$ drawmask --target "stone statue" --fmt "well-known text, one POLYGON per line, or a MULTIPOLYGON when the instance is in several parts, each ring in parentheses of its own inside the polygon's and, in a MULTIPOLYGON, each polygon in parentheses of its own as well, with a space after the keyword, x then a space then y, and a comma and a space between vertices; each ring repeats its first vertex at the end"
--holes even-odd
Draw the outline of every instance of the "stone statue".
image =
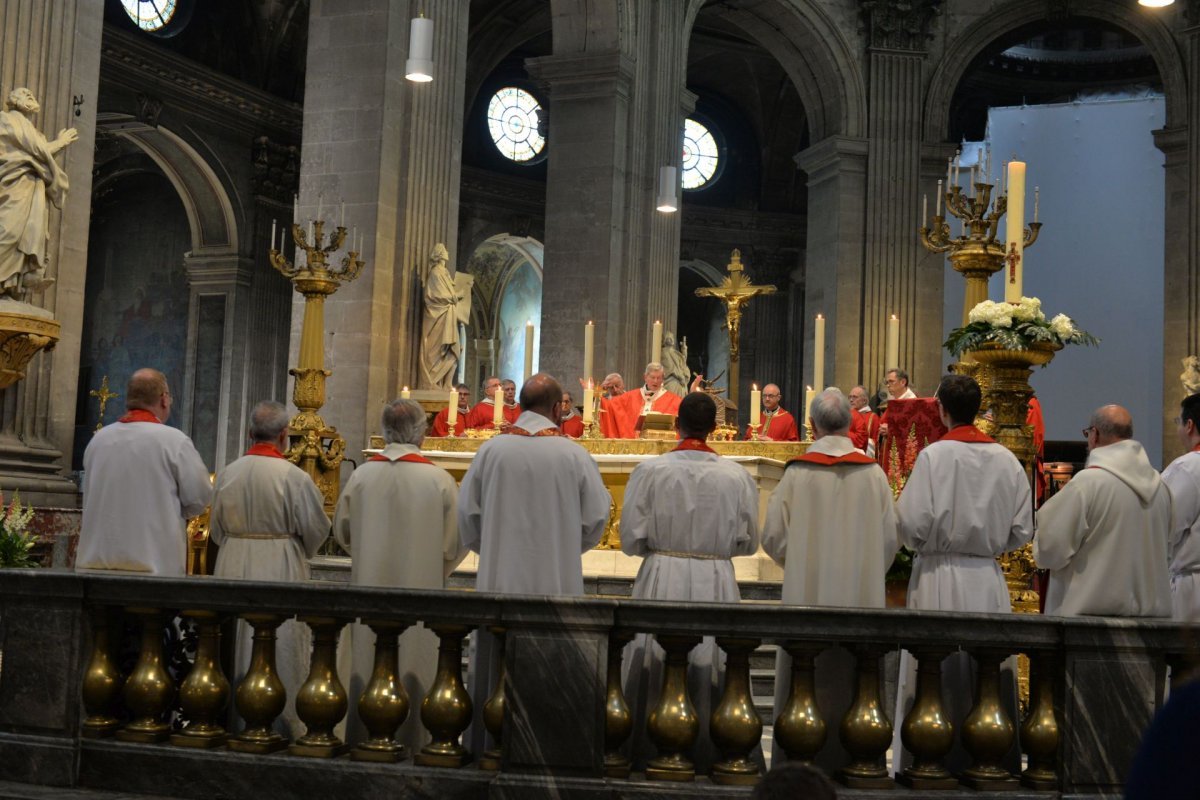
POLYGON ((54 141, 48 141, 34 126, 30 118, 41 109, 30 89, 17 87, 7 98, 5 111, 0 113, 0 294, 22 301, 28 293, 43 290, 55 281, 46 277, 49 237, 49 202, 61 209, 68 189, 68 176, 54 159, 55 154, 78 139, 75 128, 60 130, 54 141))
POLYGON ((681 349, 676 349, 674 333, 667 330, 664 334, 661 361, 664 368, 664 388, 668 391, 683 396, 687 394, 691 376, 687 363, 687 350, 686 339, 682 342, 681 349))
POLYGON ((429 266, 422 276, 424 295, 424 312, 422 325, 421 356, 422 385, 426 388, 448 391, 453 385, 460 354, 458 325, 459 319, 458 306, 462 298, 448 269, 448 252, 444 244, 437 243, 431 252, 429 266))
POLYGON ((1185 396, 1189 396, 1193 394, 1200 393, 1200 358, 1195 355, 1190 355, 1183 358, 1182 362, 1184 369, 1180 377, 1185 396))

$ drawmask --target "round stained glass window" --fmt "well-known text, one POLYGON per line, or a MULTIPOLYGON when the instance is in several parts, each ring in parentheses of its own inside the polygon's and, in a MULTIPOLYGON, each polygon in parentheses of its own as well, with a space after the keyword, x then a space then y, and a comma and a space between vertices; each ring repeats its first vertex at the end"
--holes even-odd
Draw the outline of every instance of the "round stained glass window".
POLYGON ((141 29, 148 32, 160 31, 167 26, 175 15, 177 10, 177 0, 121 0, 123 8, 132 21, 141 29))
POLYGON ((685 119, 682 156, 682 188, 686 190, 702 188, 712 180, 717 170, 719 158, 718 145, 711 131, 697 120, 685 119))
POLYGON ((545 139, 538 129, 543 111, 536 98, 528 91, 515 87, 505 87, 497 91, 489 102, 487 117, 489 132, 497 148, 505 157, 517 162, 527 162, 539 155, 545 147, 545 139))

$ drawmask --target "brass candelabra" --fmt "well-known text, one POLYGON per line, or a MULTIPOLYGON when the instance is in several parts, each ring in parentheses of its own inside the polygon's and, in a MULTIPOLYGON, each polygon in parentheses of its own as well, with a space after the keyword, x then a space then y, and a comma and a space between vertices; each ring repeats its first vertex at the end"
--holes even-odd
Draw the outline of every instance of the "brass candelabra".
POLYGON ((325 382, 332 373, 324 368, 324 300, 344 284, 351 282, 361 274, 364 264, 356 250, 348 250, 340 263, 340 269, 330 269, 327 259, 342 248, 348 230, 338 225, 326 244, 323 219, 311 222, 308 231, 299 224, 291 224, 292 239, 297 249, 307 254, 304 266, 288 261, 284 253, 272 247, 269 261, 275 269, 291 281, 295 290, 305 298, 298 366, 288 371, 294 377, 293 402, 299 411, 289 423, 291 445, 286 457, 305 470, 322 492, 327 513, 332 514, 338 497, 340 465, 344 459, 345 441, 335 428, 328 426, 318 412, 325 402, 325 382))

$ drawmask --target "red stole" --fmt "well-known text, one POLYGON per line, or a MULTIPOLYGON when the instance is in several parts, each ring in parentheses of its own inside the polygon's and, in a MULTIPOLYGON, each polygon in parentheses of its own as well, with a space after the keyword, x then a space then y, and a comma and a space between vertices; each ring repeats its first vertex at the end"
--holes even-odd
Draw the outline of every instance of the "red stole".
POLYGON ((284 459, 287 458, 281 453, 271 444, 260 442, 256 442, 246 451, 245 455, 250 456, 260 456, 284 459))
POLYGON ((161 425, 161 421, 152 413, 143 409, 131 409, 122 417, 118 421, 122 423, 141 422, 147 422, 161 425))
POLYGON ((939 441, 952 441, 970 443, 995 443, 995 440, 978 430, 974 425, 968 424, 961 424, 956 426, 940 437, 939 441))
POLYGON ((852 452, 847 454, 836 456, 820 453, 806 453, 798 457, 790 459, 788 463, 804 463, 822 466, 834 466, 846 464, 870 464, 878 466, 876 460, 858 452, 852 452))
POLYGON ((693 438, 685 438, 679 442, 676 448, 670 452, 691 451, 695 451, 704 452, 716 455, 719 455, 708 446, 705 440, 693 438))
POLYGON ((546 428, 536 433, 532 433, 522 428, 517 427, 514 425, 506 432, 502 432, 501 436, 507 434, 530 437, 555 436, 565 436, 558 427, 546 428))
POLYGON ((381 454, 375 454, 368 460, 372 462, 389 462, 393 463, 398 462, 419 463, 433 465, 435 463, 417 453, 412 454, 407 454, 393 460, 381 454))

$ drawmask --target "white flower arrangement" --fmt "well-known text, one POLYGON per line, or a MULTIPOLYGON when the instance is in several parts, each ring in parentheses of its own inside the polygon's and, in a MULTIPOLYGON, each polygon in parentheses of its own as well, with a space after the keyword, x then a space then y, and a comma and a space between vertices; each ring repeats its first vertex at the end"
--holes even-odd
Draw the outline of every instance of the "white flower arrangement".
POLYGON ((1072 319, 1062 313, 1048 321, 1041 308, 1041 300, 1035 297, 1023 297, 1016 303, 983 300, 968 312, 968 325, 952 330, 944 346, 956 357, 964 352, 976 349, 982 344, 995 343, 1012 350, 1025 350, 1038 343, 1059 347, 1069 344, 1095 345, 1099 342, 1094 336, 1077 327, 1072 319))

